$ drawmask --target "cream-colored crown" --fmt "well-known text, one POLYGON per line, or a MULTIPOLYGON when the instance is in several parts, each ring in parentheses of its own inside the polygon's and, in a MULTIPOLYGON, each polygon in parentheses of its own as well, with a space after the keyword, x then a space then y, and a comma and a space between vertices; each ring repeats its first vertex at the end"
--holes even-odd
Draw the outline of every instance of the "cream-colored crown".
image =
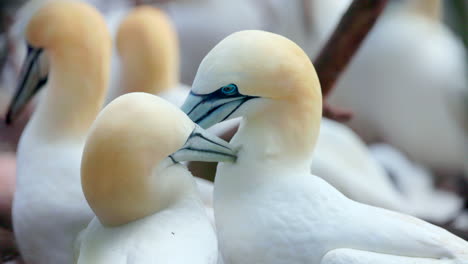
POLYGON ((157 193, 161 182, 154 178, 153 172, 160 162, 168 156, 181 148, 194 128, 194 125, 183 112, 168 102, 156 96, 144 93, 130 93, 119 97, 113 101, 101 111, 90 130, 83 153, 81 169, 82 185, 85 196, 89 204, 102 223, 109 225, 118 225, 137 219, 155 212, 161 203, 161 193, 157 193))

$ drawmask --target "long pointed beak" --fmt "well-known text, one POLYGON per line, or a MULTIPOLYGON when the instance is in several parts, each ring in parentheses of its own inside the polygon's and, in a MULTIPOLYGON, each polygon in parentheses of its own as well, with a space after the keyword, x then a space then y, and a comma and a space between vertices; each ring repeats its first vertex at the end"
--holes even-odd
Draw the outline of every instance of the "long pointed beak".
POLYGON ((20 73, 19 84, 13 99, 10 104, 6 118, 6 123, 11 124, 22 112, 27 104, 34 96, 45 84, 47 82, 48 74, 48 63, 46 58, 43 53, 43 49, 34 48, 29 45, 26 59, 23 65, 20 73))
POLYGON ((209 133, 197 125, 182 148, 169 156, 174 162, 189 161, 218 162, 235 162, 236 158, 237 158, 236 151, 232 149, 231 145, 223 140, 209 133))
POLYGON ((191 120, 206 129, 218 123, 234 117, 234 113, 246 102, 251 99, 258 98, 254 96, 248 96, 242 95, 233 97, 221 98, 217 95, 217 92, 209 94, 196 94, 191 92, 186 99, 184 103, 181 107, 181 110, 187 114, 191 120))

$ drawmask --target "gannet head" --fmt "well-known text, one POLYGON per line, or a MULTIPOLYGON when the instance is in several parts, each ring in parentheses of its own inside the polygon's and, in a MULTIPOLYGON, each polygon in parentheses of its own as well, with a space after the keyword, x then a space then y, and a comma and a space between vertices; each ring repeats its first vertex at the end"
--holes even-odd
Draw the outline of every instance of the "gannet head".
POLYGON ((279 35, 262 31, 251 30, 234 33, 223 40, 209 52, 200 65, 192 87, 191 93, 182 107, 183 111, 187 113, 190 118, 201 126, 207 128, 219 122, 240 116, 252 116, 261 112, 268 111, 269 107, 280 102, 287 102, 293 104, 305 102, 321 107, 321 91, 317 76, 309 59, 302 49, 293 42, 279 35))
POLYGON ((179 80, 179 62, 178 39, 174 28, 171 23, 169 18, 160 10, 149 6, 140 6, 131 11, 128 16, 124 19, 119 28, 116 39, 118 52, 122 62, 123 72, 123 83, 125 92, 140 91, 155 94, 157 94, 171 88, 175 87, 179 80))
POLYGON ((156 96, 145 93, 130 93, 119 97, 113 101, 101 111, 90 130, 83 152, 81 168, 82 185, 85 196, 92 209, 103 224, 114 226, 126 223, 154 213, 159 210, 168 206, 175 200, 180 192, 181 183, 176 181, 181 173, 188 173, 187 169, 177 162, 182 161, 235 161, 236 155, 227 142, 207 133, 193 122, 180 110, 168 102, 156 96))
POLYGON ((322 107, 322 101, 320 85, 316 72, 308 57, 302 49, 293 42, 279 35, 262 31, 250 30, 234 33, 223 40, 211 50, 201 63, 194 81, 191 92, 181 108, 192 120, 203 128, 207 128, 219 122, 233 118, 243 116, 243 123, 239 131, 243 136, 243 142, 247 142, 255 152, 260 148, 264 149, 260 155, 270 157, 288 156, 297 161, 305 163, 304 157, 313 150, 319 130, 322 107))
MULTIPOLYGON (((49 61, 54 58, 62 61, 67 60, 69 65, 75 63, 71 67, 64 70, 69 73, 95 62, 95 60, 110 56, 111 40, 105 22, 97 10, 87 4, 77 1, 49 1, 40 8, 29 21, 25 34, 28 45, 27 56, 21 70, 19 84, 15 95, 10 105, 6 120, 9 124, 19 115, 24 107, 48 80, 49 66, 49 61)), ((104 83, 104 75, 109 75, 104 71, 95 72, 104 83)), ((57 65, 56 69, 65 65, 57 65)))

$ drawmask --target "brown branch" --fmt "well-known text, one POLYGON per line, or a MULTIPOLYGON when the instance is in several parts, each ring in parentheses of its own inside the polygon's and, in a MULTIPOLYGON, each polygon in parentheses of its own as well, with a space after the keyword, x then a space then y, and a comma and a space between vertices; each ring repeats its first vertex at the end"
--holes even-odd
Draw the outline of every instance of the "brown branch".
MULTIPOLYGON (((370 31, 389 0, 354 0, 340 21, 334 32, 316 59, 314 64, 321 83, 323 97, 326 98, 334 86, 340 75, 345 69, 367 35, 370 31)), ((324 115, 331 117, 350 118, 352 114, 348 111, 336 110, 325 104, 324 105, 324 115)))
POLYGON ((371 29, 388 0, 354 0, 346 12, 343 16, 334 32, 316 59, 314 64, 319 75, 324 97, 328 95, 340 75, 344 70, 368 33, 371 29))

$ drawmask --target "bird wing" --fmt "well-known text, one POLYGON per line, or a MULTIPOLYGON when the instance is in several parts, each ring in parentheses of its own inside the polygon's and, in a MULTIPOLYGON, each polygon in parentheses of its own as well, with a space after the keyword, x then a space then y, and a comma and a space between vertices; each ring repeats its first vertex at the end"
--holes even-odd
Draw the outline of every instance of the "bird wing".
POLYGON ((331 250, 322 258, 320 264, 373 264, 377 263, 382 264, 441 264, 458 263, 453 260, 446 259, 442 260, 438 259, 420 258, 400 256, 385 254, 378 253, 367 251, 358 250, 346 248, 341 248, 339 249, 331 250))
POLYGON ((370 251, 403 256, 437 258, 457 258, 462 257, 468 264, 468 242, 439 227, 414 217, 384 209, 370 206, 351 201, 350 202, 355 221, 348 222, 346 228, 348 235, 354 236, 354 240, 353 245, 360 245, 356 249, 368 250, 370 251))

